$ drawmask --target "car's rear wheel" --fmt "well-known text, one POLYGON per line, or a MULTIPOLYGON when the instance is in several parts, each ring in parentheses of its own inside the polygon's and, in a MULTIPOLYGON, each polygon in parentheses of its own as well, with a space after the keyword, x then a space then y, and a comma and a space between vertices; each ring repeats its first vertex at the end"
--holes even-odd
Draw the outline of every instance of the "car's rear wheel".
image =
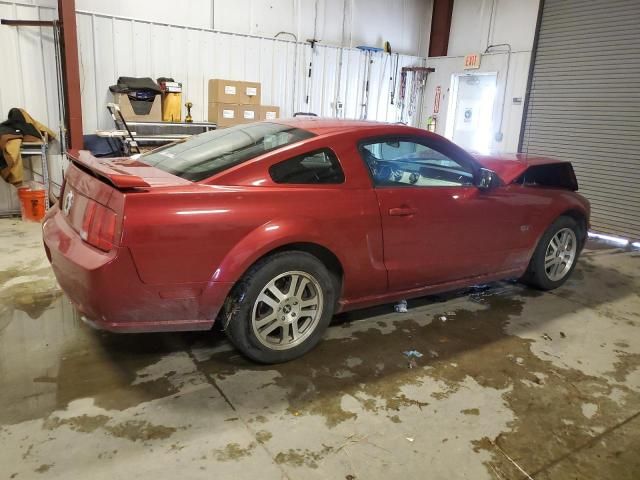
POLYGON ((581 249, 581 228, 577 221, 571 217, 561 216, 549 227, 541 239, 534 252, 527 271, 522 279, 523 282, 543 290, 550 290, 561 286, 569 277, 576 265, 581 249))
POLYGON ((240 351, 253 360, 263 363, 278 363, 288 361, 303 355, 317 344, 330 322, 335 304, 335 289, 330 274, 321 262, 311 254, 296 251, 276 253, 259 262, 250 269, 235 288, 227 302, 222 320, 229 339, 240 351))

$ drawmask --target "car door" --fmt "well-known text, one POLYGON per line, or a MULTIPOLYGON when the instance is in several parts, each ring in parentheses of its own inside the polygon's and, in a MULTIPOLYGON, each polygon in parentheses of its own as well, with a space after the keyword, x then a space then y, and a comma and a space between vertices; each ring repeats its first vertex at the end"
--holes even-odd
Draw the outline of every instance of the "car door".
POLYGON ((523 261, 523 249, 520 237, 526 209, 509 201, 510 193, 502 188, 482 190, 474 185, 474 178, 478 169, 469 155, 463 155, 455 145, 445 141, 439 143, 427 137, 385 137, 365 140, 359 144, 359 151, 369 169, 380 208, 384 247, 384 260, 388 273, 389 288, 393 291, 449 282, 506 270, 523 261))

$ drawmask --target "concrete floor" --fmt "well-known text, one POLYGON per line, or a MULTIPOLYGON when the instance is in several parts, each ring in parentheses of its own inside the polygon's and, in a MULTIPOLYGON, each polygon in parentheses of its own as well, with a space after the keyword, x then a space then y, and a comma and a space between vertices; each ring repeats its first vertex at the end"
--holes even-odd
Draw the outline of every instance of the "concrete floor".
POLYGON ((640 253, 593 245, 585 252, 572 279, 558 291, 542 294, 509 282, 444 296, 411 302, 408 314, 392 313, 392 305, 338 316, 320 346, 307 356, 289 364, 268 367, 251 364, 231 348, 220 332, 120 336, 93 331, 82 323, 56 285, 42 251, 39 226, 3 219, 0 228, 0 478, 119 479, 197 478, 306 479, 524 479, 639 479, 640 471, 640 253), (401 352, 414 349, 425 355, 410 362, 401 352))

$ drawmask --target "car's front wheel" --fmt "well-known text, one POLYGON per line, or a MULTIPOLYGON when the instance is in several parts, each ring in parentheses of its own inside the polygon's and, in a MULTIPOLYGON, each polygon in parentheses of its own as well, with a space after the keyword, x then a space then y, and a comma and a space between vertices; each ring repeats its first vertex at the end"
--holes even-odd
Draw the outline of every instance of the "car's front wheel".
POLYGON ((303 355, 318 343, 332 318, 335 301, 335 288, 330 274, 321 262, 311 254, 296 251, 278 253, 261 260, 250 269, 235 288, 227 302, 222 320, 227 334, 234 346, 251 359, 263 363, 278 363, 288 361, 303 355))
POLYGON ((542 237, 534 252, 527 271, 522 279, 522 282, 543 290, 550 290, 558 287, 566 281, 575 267, 582 247, 582 233, 580 225, 573 217, 561 216, 550 226, 542 237))

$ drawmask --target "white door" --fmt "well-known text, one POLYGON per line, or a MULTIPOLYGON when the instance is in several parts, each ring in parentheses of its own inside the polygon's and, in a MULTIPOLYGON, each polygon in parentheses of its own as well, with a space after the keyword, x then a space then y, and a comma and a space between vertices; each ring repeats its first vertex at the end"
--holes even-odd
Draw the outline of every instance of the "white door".
POLYGON ((489 153, 492 141, 494 104, 496 92, 497 73, 474 73, 474 74, 453 75, 449 111, 453 115, 448 115, 445 136, 467 150, 484 154, 489 153))

